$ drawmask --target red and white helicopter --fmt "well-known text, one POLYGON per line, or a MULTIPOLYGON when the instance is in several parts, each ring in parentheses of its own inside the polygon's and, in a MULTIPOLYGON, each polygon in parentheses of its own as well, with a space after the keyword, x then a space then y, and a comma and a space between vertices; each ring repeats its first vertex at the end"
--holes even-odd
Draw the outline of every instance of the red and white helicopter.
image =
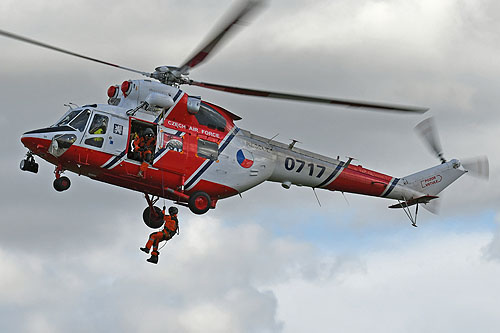
POLYGON ((1 30, 0 35, 143 75, 149 79, 123 81, 121 85, 109 86, 107 104, 91 104, 80 107, 72 107, 52 126, 23 133, 21 140, 29 151, 21 164, 21 170, 37 173, 38 167, 33 156, 38 156, 55 165, 54 189, 65 192, 70 186, 70 179, 60 175, 67 170, 93 179, 144 193, 148 204, 143 214, 144 222, 153 229, 161 226, 160 209, 153 204, 161 197, 189 207, 196 214, 202 214, 215 207, 218 200, 237 195, 266 181, 278 182, 287 189, 294 185, 374 196, 398 200, 391 208, 404 208, 414 226, 419 204, 426 204, 435 199, 440 192, 466 172, 480 169, 482 175, 488 174, 487 160, 483 158, 475 160, 467 166, 455 159, 447 162, 443 157, 430 120, 425 121, 419 126, 442 161, 440 165, 400 178, 373 171, 351 163, 352 159, 342 161, 297 148, 294 142, 287 144, 255 135, 234 125, 239 117, 224 108, 187 94, 179 86, 188 84, 205 88, 246 95, 394 111, 424 113, 425 108, 298 95, 234 87, 192 80, 188 76, 190 70, 202 63, 228 32, 258 7, 261 1, 244 1, 236 11, 231 12, 220 30, 179 67, 165 66, 157 67, 153 73, 140 71, 85 56, 1 30), (153 153, 154 157, 143 178, 137 176, 141 161, 134 158, 132 151, 132 136, 149 128, 156 134, 156 146, 153 153), (411 214, 408 207, 416 204, 415 215, 411 214))

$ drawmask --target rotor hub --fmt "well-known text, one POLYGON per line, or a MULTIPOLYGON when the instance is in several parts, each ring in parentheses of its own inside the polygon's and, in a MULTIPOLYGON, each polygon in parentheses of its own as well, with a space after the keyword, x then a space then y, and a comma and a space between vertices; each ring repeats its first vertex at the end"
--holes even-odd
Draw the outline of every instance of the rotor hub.
POLYGON ((179 85, 185 83, 187 79, 186 79, 185 75, 181 74, 179 68, 175 66, 160 66, 155 68, 155 72, 151 73, 150 77, 159 81, 162 83, 169 85, 179 85))

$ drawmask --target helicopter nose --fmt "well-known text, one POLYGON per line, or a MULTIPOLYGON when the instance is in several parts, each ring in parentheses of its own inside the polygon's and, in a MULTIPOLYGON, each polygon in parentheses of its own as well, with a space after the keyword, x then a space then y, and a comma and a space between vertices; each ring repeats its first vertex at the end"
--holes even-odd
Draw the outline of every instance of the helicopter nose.
POLYGON ((50 139, 46 138, 40 137, 40 135, 29 133, 31 132, 25 132, 21 137, 21 141, 24 146, 28 149, 34 153, 38 153, 45 152, 47 151, 50 145, 50 139))

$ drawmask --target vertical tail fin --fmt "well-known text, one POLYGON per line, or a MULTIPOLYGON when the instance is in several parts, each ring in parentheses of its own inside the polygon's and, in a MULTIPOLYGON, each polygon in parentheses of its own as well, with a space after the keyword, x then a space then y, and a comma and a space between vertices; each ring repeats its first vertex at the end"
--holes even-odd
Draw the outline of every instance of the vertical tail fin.
POLYGON ((460 162, 454 158, 453 160, 425 170, 407 176, 402 179, 404 185, 416 191, 434 196, 438 194, 468 171, 460 167, 460 162))

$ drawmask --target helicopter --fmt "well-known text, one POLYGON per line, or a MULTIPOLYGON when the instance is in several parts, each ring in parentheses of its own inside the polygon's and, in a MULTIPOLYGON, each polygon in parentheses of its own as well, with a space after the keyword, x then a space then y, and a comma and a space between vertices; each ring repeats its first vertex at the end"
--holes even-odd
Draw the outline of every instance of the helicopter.
POLYGON ((9 32, 0 30, 0 35, 17 40, 145 76, 146 79, 127 80, 107 88, 107 104, 90 104, 82 106, 70 106, 69 110, 51 126, 25 132, 20 140, 29 151, 19 166, 24 171, 38 173, 37 156, 55 165, 54 189, 61 192, 70 189, 71 180, 62 173, 69 171, 92 179, 143 193, 148 204, 143 213, 143 220, 150 228, 159 228, 163 222, 160 208, 155 205, 159 198, 164 198, 189 208, 193 213, 201 215, 216 207, 218 200, 238 195, 266 181, 278 182, 287 190, 293 185, 373 196, 397 200, 391 208, 403 208, 415 227, 419 204, 425 207, 445 188, 464 174, 473 170, 473 165, 479 165, 483 175, 487 169, 487 160, 477 159, 467 165, 456 159, 448 161, 444 159, 431 121, 425 121, 422 132, 442 163, 434 167, 400 178, 367 169, 352 163, 353 157, 345 160, 325 156, 295 147, 296 141, 287 144, 257 135, 236 126, 239 116, 220 106, 204 100, 199 96, 192 96, 181 89, 184 84, 236 94, 394 112, 423 113, 429 109, 420 107, 301 95, 237 87, 193 80, 189 77, 190 71, 204 62, 235 27, 239 25, 262 5, 262 1, 243 1, 237 9, 229 13, 220 28, 180 66, 159 66, 152 72, 140 71, 76 53, 9 32), (156 143, 152 150, 152 156, 143 175, 138 177, 143 160, 134 152, 134 139, 147 131, 154 134, 156 143), (417 208, 413 216, 409 210, 414 204, 417 208))

